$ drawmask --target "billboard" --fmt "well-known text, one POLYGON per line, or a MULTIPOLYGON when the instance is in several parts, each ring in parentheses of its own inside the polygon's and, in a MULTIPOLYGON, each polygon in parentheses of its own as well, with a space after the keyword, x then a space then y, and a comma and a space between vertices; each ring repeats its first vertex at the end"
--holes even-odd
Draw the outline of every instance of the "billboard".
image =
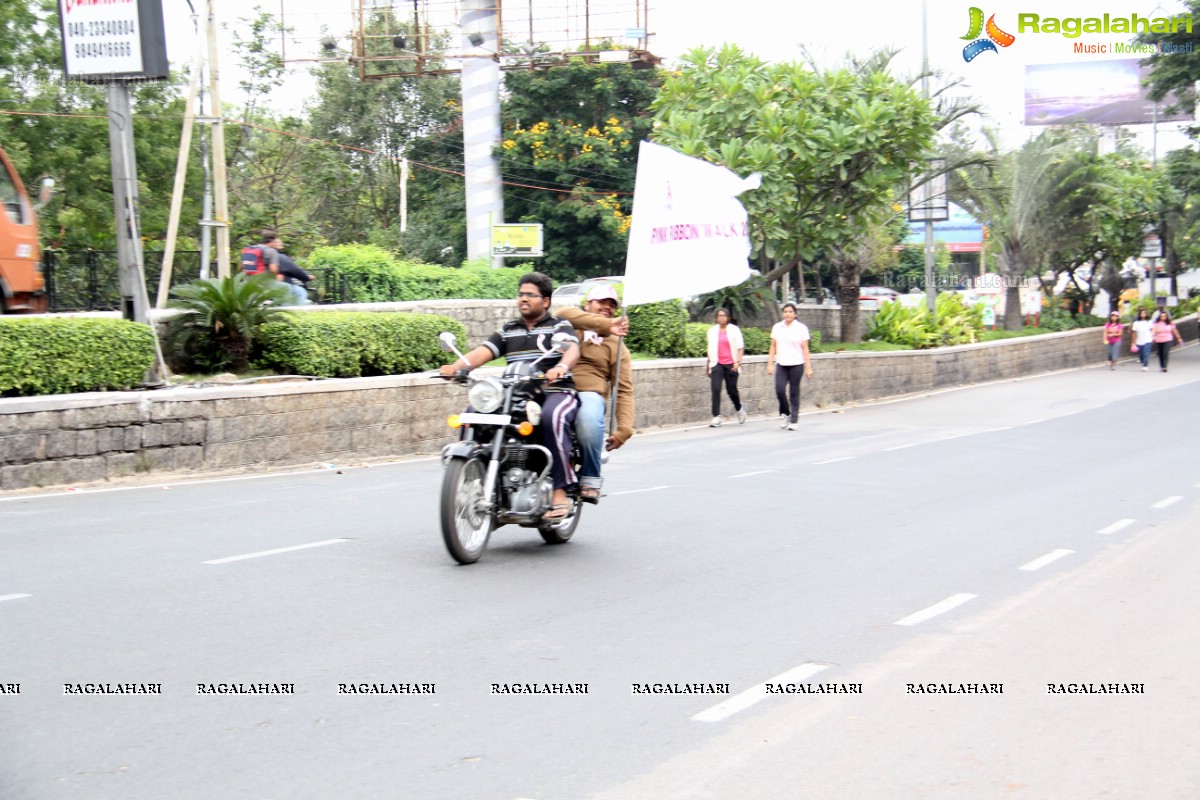
POLYGON ((541 223, 500 223, 492 225, 492 255, 502 257, 544 256, 543 245, 543 227, 541 223))
POLYGON ((166 50, 161 0, 58 0, 65 72, 68 78, 97 83, 118 80, 141 79, 160 79, 169 77, 169 65, 166 50))
MULTIPOLYGON (((1144 83, 1150 71, 1136 59, 1094 60, 1055 64, 1027 65, 1025 75, 1025 125, 1061 125, 1079 123, 1099 125, 1148 124, 1154 121, 1155 103, 1147 98, 1144 83)), ((1193 119, 1191 113, 1179 112, 1168 115, 1165 109, 1179 102, 1174 94, 1168 94, 1158 105, 1157 119, 1161 122, 1193 119)))

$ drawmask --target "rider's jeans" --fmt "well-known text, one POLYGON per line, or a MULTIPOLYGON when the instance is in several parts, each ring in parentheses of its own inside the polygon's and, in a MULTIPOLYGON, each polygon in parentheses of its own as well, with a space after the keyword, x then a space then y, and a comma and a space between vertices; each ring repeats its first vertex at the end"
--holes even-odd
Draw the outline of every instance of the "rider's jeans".
POLYGON ((578 392, 580 405, 576 418, 576 436, 581 448, 582 464, 579 477, 581 485, 599 488, 602 484, 601 471, 601 462, 605 437, 605 397, 597 392, 578 392))

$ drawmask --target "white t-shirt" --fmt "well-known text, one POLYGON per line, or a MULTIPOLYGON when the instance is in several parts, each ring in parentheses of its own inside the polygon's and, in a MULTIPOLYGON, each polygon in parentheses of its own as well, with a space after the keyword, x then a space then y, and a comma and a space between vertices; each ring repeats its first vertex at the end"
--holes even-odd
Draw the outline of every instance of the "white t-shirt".
POLYGON ((793 321, 790 325, 782 321, 775 324, 771 332, 771 338, 776 342, 776 363, 781 366, 792 366, 805 364, 804 352, 801 343, 811 340, 808 327, 797 320, 793 321))
POLYGON ((1135 344, 1139 345, 1150 344, 1153 340, 1152 322, 1147 319, 1144 320, 1140 319, 1134 321, 1131 325, 1131 329, 1135 337, 1135 344))

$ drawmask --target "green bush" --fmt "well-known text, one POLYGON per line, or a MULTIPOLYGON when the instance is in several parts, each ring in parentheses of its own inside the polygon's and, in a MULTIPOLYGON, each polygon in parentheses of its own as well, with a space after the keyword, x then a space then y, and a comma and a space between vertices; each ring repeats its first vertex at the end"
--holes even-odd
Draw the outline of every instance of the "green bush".
POLYGON ((871 320, 866 335, 867 339, 909 346, 917 349, 971 343, 979 340, 983 327, 982 320, 983 306, 965 306, 959 293, 945 292, 938 295, 936 302, 936 322, 924 305, 914 306, 905 306, 895 301, 882 303, 879 310, 871 320))
POLYGON ((707 357, 707 332, 712 326, 708 323, 689 323, 685 325, 683 344, 677 356, 682 357, 707 357))
POLYGON ((866 334, 867 339, 907 345, 916 348, 924 348, 933 346, 936 338, 935 333, 931 328, 928 310, 923 306, 903 306, 898 302, 892 301, 883 303, 870 321, 866 334))
POLYGON ((519 277, 529 270, 525 266, 493 269, 484 262, 473 261, 456 268, 397 260, 390 252, 372 245, 351 244, 317 248, 307 262, 308 268, 324 270, 330 273, 329 281, 344 281, 348 302, 393 302, 438 299, 510 299, 516 296, 519 277))
MULTIPOLYGON (((707 332, 713 325, 706 323, 686 323, 684 331, 684 341, 676 357, 707 357, 707 332)), ((745 354, 750 355, 758 355, 765 354, 769 351, 770 341, 770 332, 758 328, 741 327, 745 345, 745 354)), ((812 334, 814 343, 819 343, 819 332, 815 331, 812 334)))
MULTIPOLYGON (((763 355, 769 353, 770 343, 770 331, 757 328, 742 328, 746 354, 763 355)), ((811 339, 810 346, 814 346, 820 343, 820 331, 810 331, 811 339)))
POLYGON ((115 319, 3 319, 0 323, 0 396, 28 396, 130 388, 143 382, 146 373, 155 361, 154 334, 149 326, 130 321, 115 319))
POLYGON ((437 338, 442 331, 450 331, 458 337, 461 347, 466 337, 465 325, 455 320, 437 315, 381 312, 316 312, 296 315, 291 323, 269 323, 261 331, 261 354, 255 364, 285 374, 300 374, 326 378, 400 374, 423 371, 451 362, 455 357, 441 350, 437 338))
POLYGON ((243 372, 247 369, 262 326, 270 322, 286 321, 289 316, 283 304, 290 302, 291 294, 286 285, 265 274, 250 276, 237 272, 230 277, 203 279, 174 288, 169 306, 183 311, 168 322, 164 350, 172 368, 178 371, 222 371, 243 372))
POLYGON ((965 306, 961 295, 951 292, 942 292, 936 299, 936 309, 937 321, 935 333, 935 344, 941 346, 971 343, 978 341, 983 328, 983 305, 965 306))
POLYGON ((630 321, 630 328, 626 343, 630 350, 665 358, 681 357, 685 350, 685 329, 689 316, 684 303, 678 299, 630 307, 626 308, 630 321))

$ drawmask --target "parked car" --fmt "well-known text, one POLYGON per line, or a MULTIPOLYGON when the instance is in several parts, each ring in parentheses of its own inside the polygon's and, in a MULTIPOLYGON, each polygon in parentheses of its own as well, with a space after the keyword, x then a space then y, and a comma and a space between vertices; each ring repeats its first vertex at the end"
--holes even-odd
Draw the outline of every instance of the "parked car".
POLYGON ((555 289, 552 296, 552 307, 558 307, 578 304, 581 298, 579 293, 580 283, 568 283, 560 286, 555 289))
POLYGON ((579 283, 565 284, 557 289, 552 296, 552 308, 570 305, 581 305, 586 297, 587 293, 596 285, 612 285, 620 295, 624 276, 603 276, 601 277, 589 278, 579 283))
POLYGON ((859 301, 870 299, 882 302, 900 299, 900 293, 890 288, 878 286, 861 286, 859 292, 859 301))

